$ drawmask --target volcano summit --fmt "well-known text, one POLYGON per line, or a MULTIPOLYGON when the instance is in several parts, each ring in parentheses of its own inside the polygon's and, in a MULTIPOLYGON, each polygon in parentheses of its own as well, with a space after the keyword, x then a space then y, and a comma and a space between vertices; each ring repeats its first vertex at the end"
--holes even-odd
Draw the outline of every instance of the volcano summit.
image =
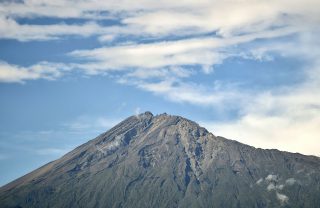
POLYGON ((59 159, 51 162, 28 174, 0 188, 0 207, 133 207, 283 207, 320 207, 320 159, 317 157, 279 151, 256 148, 231 140, 215 136, 194 122, 179 116, 173 116, 165 114, 155 116, 148 112, 135 116, 131 116, 106 132, 71 151, 59 159))

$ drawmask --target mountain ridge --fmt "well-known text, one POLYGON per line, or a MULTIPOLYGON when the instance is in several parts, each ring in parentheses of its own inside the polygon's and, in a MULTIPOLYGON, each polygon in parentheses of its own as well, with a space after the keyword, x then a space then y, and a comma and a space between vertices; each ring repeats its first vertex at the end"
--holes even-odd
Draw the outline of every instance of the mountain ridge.
POLYGON ((4 204, 8 207, 20 206, 25 207, 121 207, 222 207, 287 207, 316 207, 320 202, 318 198, 320 187, 320 159, 315 156, 307 156, 297 153, 292 153, 275 150, 266 150, 243 144, 234 140, 229 140, 222 137, 217 137, 196 123, 180 116, 172 116, 167 114, 153 115, 150 111, 138 115, 129 117, 106 132, 76 148, 63 156, 0 188, 0 204, 4 204), (67 197, 64 201, 60 202, 56 199, 63 196, 67 197), (308 193, 307 197, 301 191, 308 193))

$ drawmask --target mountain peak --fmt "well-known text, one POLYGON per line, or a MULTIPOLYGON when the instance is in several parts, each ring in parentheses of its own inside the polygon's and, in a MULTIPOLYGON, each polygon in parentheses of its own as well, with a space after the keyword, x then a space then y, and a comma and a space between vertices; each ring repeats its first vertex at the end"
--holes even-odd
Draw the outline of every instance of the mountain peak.
POLYGON ((283 206, 296 207, 317 207, 320 203, 319 195, 320 159, 318 158, 272 150, 262 150, 230 140, 215 136, 194 122, 180 116, 169 115, 165 113, 155 116, 149 111, 129 117, 108 131, 80 146, 58 159, 8 184, 0 189, 0 204, 6 207, 174 207, 279 207, 283 206))
POLYGON ((138 114, 137 117, 153 117, 153 115, 150 111, 146 111, 146 112, 138 114))

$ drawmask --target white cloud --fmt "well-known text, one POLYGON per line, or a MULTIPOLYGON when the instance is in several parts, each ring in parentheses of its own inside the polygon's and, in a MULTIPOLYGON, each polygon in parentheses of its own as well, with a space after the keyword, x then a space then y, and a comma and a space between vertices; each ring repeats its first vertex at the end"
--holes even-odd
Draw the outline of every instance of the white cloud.
POLYGON ((111 42, 116 38, 112 35, 103 35, 101 36, 97 39, 101 42, 111 42))
POLYGON ((299 37, 294 44, 289 43, 285 44, 281 43, 276 43, 273 45, 265 45, 260 48, 262 53, 257 53, 262 57, 267 56, 270 51, 276 52, 286 57, 304 59, 307 64, 301 69, 303 81, 295 85, 282 87, 271 90, 265 90, 255 94, 247 93, 239 109, 241 109, 240 116, 236 119, 232 121, 222 122, 203 122, 202 124, 215 134, 239 140, 241 142, 263 148, 276 148, 282 150, 307 154, 311 154, 320 156, 319 150, 320 148, 319 144, 320 116, 320 94, 319 90, 320 86, 320 70, 318 57, 320 57, 319 42, 315 35, 308 35, 304 34, 299 37))
POLYGON ((89 132, 93 132, 100 133, 106 131, 121 121, 121 119, 114 119, 110 118, 102 117, 101 116, 97 117, 82 115, 84 116, 79 116, 79 117, 70 122, 65 123, 62 125, 68 129, 65 130, 72 131, 70 132, 81 134, 89 132))
POLYGON ((153 35, 165 35, 172 34, 176 35, 177 32, 184 34, 197 33, 206 33, 215 31, 222 36, 230 36, 236 34, 261 31, 267 29, 273 25, 282 26, 288 24, 282 16, 283 13, 292 14, 293 12, 289 8, 285 8, 284 2, 264 1, 233 1, 232 3, 228 2, 208 2, 197 7, 189 7, 183 10, 168 10, 148 11, 139 15, 127 18, 123 20, 123 23, 141 28, 143 32, 153 35))
POLYGON ((186 69, 182 67, 170 67, 168 68, 156 68, 152 69, 138 68, 132 71, 133 72, 128 72, 125 77, 124 76, 122 81, 126 82, 125 81, 126 79, 135 78, 143 80, 151 78, 160 78, 165 79, 169 77, 185 78, 189 77, 194 74, 195 74, 195 70, 191 69, 186 69))
POLYGON ((15 65, 10 64, 2 61, 0 61, 0 82, 23 82, 27 80, 45 79, 49 80, 53 80, 61 76, 63 72, 63 71, 67 71, 71 69, 67 66, 63 64, 45 62, 41 62, 37 64, 27 67, 23 67, 15 65))
POLYGON ((141 109, 142 108, 139 107, 135 108, 134 112, 135 116, 137 116, 141 113, 141 109))
MULTIPOLYGON (((0 38, 5 39, 3 38, 10 39, 16 39, 20 41, 43 40, 57 39, 62 36, 69 35, 87 37, 92 35, 97 34, 105 33, 106 29, 93 22, 89 22, 81 25, 74 24, 70 25, 63 23, 59 24, 47 25, 38 25, 22 24, 24 25, 19 24, 13 19, 4 17, 0 15, 0 38)), ((102 40, 106 40, 105 36, 102 40)))
POLYGON ((318 11, 319 3, 317 0, 307 0, 302 3, 298 0, 283 0, 259 1, 255 0, 237 1, 213 1, 205 0, 197 1, 193 0, 174 2, 166 0, 155 1, 141 0, 133 2, 128 0, 116 1, 72 1, 62 0, 53 2, 45 0, 39 1, 27 0, 24 4, 18 3, 2 3, 0 13, 7 17, 39 17, 78 18, 85 18, 89 20, 114 18, 122 20, 122 26, 113 29, 123 34, 134 34, 138 33, 140 36, 178 35, 207 33, 215 31, 224 36, 262 31, 273 27, 290 26, 298 26, 301 28, 319 23, 319 15, 318 11))
POLYGON ((275 92, 263 93, 254 97, 250 97, 251 100, 243 108, 243 113, 241 117, 235 121, 210 123, 203 123, 203 125, 216 134, 235 139, 254 146, 264 148, 276 148, 283 150, 294 152, 300 152, 306 154, 310 154, 319 155, 319 147, 320 111, 320 103, 319 84, 310 82, 294 88, 290 88, 279 92, 275 92))
MULTIPOLYGON (((93 50, 77 50, 70 53, 71 56, 77 57, 82 59, 86 59, 90 62, 99 66, 106 66, 103 70, 130 68, 157 69, 163 67, 174 67, 188 65, 200 65, 206 73, 213 65, 222 63, 223 60, 231 56, 238 56, 235 51, 226 52, 228 47, 243 43, 249 42, 259 38, 261 39, 266 38, 279 37, 294 33, 297 31, 293 28, 283 28, 275 30, 262 32, 254 34, 240 36, 228 38, 211 38, 213 37, 188 39, 173 41, 167 41, 145 44, 130 44, 92 49, 93 50)), ((94 65, 91 67, 84 67, 88 70, 96 70, 94 65)))
POLYGON ((237 100, 238 96, 236 92, 231 90, 229 91, 225 90, 220 92, 220 87, 218 84, 214 84, 210 87, 199 84, 183 82, 178 80, 168 79, 167 80, 161 81, 156 83, 142 82, 135 83, 138 88, 151 92, 157 95, 160 95, 170 100, 175 102, 186 103, 203 106, 214 106, 218 107, 228 101, 233 100, 237 100))

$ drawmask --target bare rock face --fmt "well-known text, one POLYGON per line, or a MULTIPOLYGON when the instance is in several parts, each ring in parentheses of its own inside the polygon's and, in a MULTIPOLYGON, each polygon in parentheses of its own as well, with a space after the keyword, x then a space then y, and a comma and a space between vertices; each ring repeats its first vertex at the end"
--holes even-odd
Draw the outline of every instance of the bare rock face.
POLYGON ((0 188, 0 207, 129 207, 320 207, 320 159, 316 157, 271 150, 258 149, 235 141, 215 136, 194 122, 181 117, 164 114, 154 116, 149 112, 130 117, 100 136, 78 147, 57 160, 50 163, 0 188))

